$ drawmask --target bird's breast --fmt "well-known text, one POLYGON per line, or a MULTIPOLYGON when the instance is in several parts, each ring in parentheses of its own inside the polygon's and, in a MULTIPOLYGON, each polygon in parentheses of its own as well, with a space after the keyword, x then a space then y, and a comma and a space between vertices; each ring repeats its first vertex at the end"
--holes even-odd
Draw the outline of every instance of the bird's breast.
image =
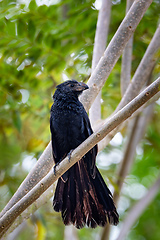
POLYGON ((68 148, 68 151, 77 147, 84 139, 83 140, 82 125, 82 118, 81 114, 76 113, 78 112, 65 110, 60 112, 59 113, 55 120, 55 125, 56 139, 59 145, 64 149, 68 148))

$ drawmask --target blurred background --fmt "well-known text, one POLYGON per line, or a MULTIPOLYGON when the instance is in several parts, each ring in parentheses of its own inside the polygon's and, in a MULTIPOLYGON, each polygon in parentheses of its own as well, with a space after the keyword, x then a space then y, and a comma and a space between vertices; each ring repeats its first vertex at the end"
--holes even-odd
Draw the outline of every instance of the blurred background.
MULTIPOLYGON (((36 162, 50 140, 49 120, 53 94, 56 85, 67 79, 74 79, 87 82, 91 72, 91 67, 93 48, 98 12, 102 1, 82 0, 58 0, 16 1, 2 0, 0 4, 0 210, 2 210, 36 162)), ((160 163, 160 99, 154 106, 154 110, 143 139, 136 148, 135 163, 125 181, 118 207, 121 222, 125 218, 131 206, 144 195, 158 176, 160 163)), ((21 229, 15 237, 10 236, 9 240, 15 239, 19 240, 36 239, 40 240, 47 239, 64 239, 64 226, 61 220, 60 214, 54 212, 52 208, 52 199, 37 211, 32 218, 26 221, 21 229)), ((138 26, 134 36, 132 63, 132 77, 157 27, 160 15, 160 2, 155 0, 147 11, 143 19, 138 26)), ((123 128, 103 151, 98 155, 97 163, 112 192, 116 178, 116 174, 118 166, 122 160, 127 136, 126 128, 123 128)), ((126 239, 146 240, 158 240, 160 235, 160 193, 154 200, 136 222, 126 239)), ((120 58, 108 79, 102 91, 102 115, 103 119, 107 118, 115 109, 121 98, 120 82, 121 66, 120 58)), ((108 39, 109 43, 118 27, 125 15, 126 1, 113 0, 108 39)), ((76 232, 77 239, 100 239, 102 232, 101 227, 94 230, 85 228, 76 232)), ((121 224, 111 231, 110 239, 114 240, 118 234, 121 224)), ((154 79, 160 71, 160 64, 156 64, 152 75, 154 79)))

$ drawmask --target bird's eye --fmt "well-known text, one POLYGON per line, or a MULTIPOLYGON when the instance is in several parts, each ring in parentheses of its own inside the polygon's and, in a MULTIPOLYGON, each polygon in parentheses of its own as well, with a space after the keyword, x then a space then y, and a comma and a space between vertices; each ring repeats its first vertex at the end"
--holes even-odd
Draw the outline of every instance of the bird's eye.
POLYGON ((72 87, 74 87, 74 84, 69 85, 72 87))

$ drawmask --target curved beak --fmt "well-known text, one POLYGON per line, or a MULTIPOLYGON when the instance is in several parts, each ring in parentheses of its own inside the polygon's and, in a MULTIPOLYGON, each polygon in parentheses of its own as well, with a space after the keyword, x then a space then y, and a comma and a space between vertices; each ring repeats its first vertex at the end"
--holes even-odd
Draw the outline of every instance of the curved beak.
POLYGON ((80 82, 79 83, 76 87, 76 90, 79 91, 83 91, 87 89, 89 89, 88 85, 84 84, 86 83, 80 82))

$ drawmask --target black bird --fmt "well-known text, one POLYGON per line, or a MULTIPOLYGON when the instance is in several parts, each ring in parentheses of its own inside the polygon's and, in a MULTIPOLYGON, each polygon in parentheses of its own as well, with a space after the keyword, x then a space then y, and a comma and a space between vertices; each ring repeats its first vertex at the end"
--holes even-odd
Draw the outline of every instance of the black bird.
MULTIPOLYGON (((54 211, 61 212, 63 221, 65 225, 72 224, 78 229, 83 227, 86 225, 89 227, 94 228, 98 225, 103 227, 107 222, 111 224, 118 225, 119 217, 114 204, 111 193, 104 181, 100 173, 95 164, 97 152, 97 144, 80 160, 58 179, 57 185, 53 202, 54 211)), ((50 125, 52 144, 52 150, 54 159, 56 164, 63 160, 68 154, 85 140, 89 136, 93 133, 88 116, 82 104, 78 99, 78 97, 84 90, 89 89, 87 85, 81 82, 80 83, 74 80, 69 80, 57 86, 53 97, 54 103, 51 108, 50 125)))

